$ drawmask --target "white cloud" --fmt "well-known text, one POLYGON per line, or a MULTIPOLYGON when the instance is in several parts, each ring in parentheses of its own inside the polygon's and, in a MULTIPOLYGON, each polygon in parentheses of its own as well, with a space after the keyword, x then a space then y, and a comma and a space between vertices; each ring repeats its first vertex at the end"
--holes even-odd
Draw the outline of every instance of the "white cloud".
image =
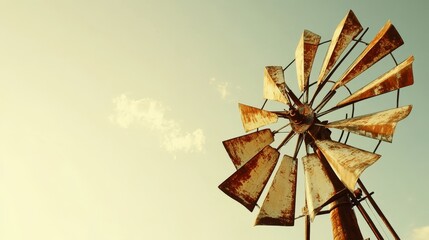
POLYGON ((202 151, 205 140, 204 134, 201 129, 197 129, 190 133, 181 133, 177 129, 163 136, 162 145, 166 150, 171 152, 180 150, 185 152, 202 151))
POLYGON ((412 240, 429 240, 429 226, 424 226, 422 227, 421 227, 413 229, 412 236, 412 240))
POLYGON ((215 86, 222 99, 226 99, 227 96, 230 95, 230 89, 231 87, 229 82, 218 82, 214 77, 209 80, 210 84, 215 86))
POLYGON ((157 132, 160 137, 161 145, 163 148, 170 152, 175 152, 179 151, 188 152, 202 152, 205 141, 205 137, 202 129, 197 129, 190 133, 183 131, 179 123, 173 119, 169 119, 165 117, 165 114, 168 109, 160 102, 153 99, 147 98, 136 100, 130 99, 124 94, 112 99, 115 106, 114 113, 109 118, 112 122, 117 124, 123 128, 127 128, 132 125, 139 125, 157 132))

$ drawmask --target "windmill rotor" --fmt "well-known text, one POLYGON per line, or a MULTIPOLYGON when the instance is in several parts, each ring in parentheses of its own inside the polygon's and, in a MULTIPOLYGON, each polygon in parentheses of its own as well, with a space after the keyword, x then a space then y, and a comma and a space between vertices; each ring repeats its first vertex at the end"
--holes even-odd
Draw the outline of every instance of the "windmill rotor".
POLYGON ((360 179, 362 173, 380 159, 381 155, 375 153, 381 141, 392 142, 396 125, 410 114, 412 105, 399 106, 399 90, 414 83, 412 65, 415 57, 411 56, 400 63, 396 63, 394 67, 356 91, 351 91, 347 85, 352 81, 358 82, 361 74, 389 55, 393 57, 392 52, 404 43, 396 28, 389 20, 357 56, 348 68, 334 81, 334 74, 355 49, 356 44, 362 43, 368 28, 364 29, 351 9, 340 22, 330 40, 321 42, 321 36, 305 29, 296 48, 294 59, 287 67, 277 66, 266 66, 264 70, 263 85, 263 96, 266 100, 261 108, 239 103, 239 109, 242 123, 246 134, 222 142, 236 169, 234 173, 219 185, 219 189, 251 211, 260 206, 255 225, 293 226, 296 219, 300 218, 296 212, 296 202, 299 159, 300 149, 304 146, 306 155, 301 158, 304 172, 305 186, 305 203, 303 215, 306 220, 306 239, 310 239, 309 228, 311 222, 321 213, 330 213, 334 239, 363 239, 352 207, 356 206, 372 230, 377 239, 384 239, 360 203, 361 199, 368 199, 377 211, 395 239, 400 239, 360 179), (374 111, 364 115, 354 116, 355 104, 397 90, 397 103, 395 108, 379 111, 374 111), (363 136, 378 142, 375 150, 371 152, 347 144, 349 134, 363 136), (290 83, 285 81, 285 71, 295 61, 298 95, 289 88, 290 83), (320 51, 320 46, 329 43, 320 71, 312 82, 311 79, 312 67, 317 64, 316 57, 320 51), (330 114, 351 106, 351 115, 341 119, 335 118, 330 114), (281 109, 267 110, 264 104, 268 101, 274 101, 286 105, 281 109), (291 145, 295 137, 296 143, 291 153, 281 154, 282 147, 291 145), (348 96, 342 99, 335 98, 337 91, 348 91, 348 96), (333 140, 330 134, 335 131, 341 133, 338 141, 333 140), (273 131, 268 127, 276 123, 284 125, 279 129, 273 131), (260 205, 259 201, 265 188, 267 193, 260 205), (335 103, 332 107, 324 110, 328 103, 335 103), (281 143, 276 147, 272 146, 277 139, 281 143), (280 130, 288 129, 286 136, 280 130), (344 132, 348 136, 342 141, 344 132))

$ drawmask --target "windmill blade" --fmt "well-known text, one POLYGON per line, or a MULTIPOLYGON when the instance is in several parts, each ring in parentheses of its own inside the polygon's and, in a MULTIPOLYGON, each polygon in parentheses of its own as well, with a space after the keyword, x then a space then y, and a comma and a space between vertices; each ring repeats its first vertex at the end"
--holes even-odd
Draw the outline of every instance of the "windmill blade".
POLYGON ((266 146, 270 144, 274 141, 274 136, 270 129, 265 129, 260 131, 259 131, 238 137, 223 141, 223 144, 234 165, 237 169, 244 165, 245 163, 253 157, 266 146))
POLYGON ((401 37, 394 26, 392 25, 390 21, 388 21, 376 36, 343 75, 335 84, 331 90, 335 90, 344 85, 377 62, 385 56, 400 46, 404 43, 401 37))
POLYGON ((337 104, 338 108, 366 99, 386 93, 408 86, 412 85, 414 83, 413 76, 412 64, 414 60, 414 56, 410 56, 407 60, 404 61, 400 64, 376 79, 364 87, 354 93, 337 104))
POLYGON ((325 57, 318 80, 319 85, 324 81, 326 77, 329 73, 336 62, 352 40, 363 30, 363 28, 355 15, 353 11, 350 10, 348 14, 342 20, 337 27, 335 31, 325 57))
POLYGON ((327 171, 323 165, 321 161, 316 154, 310 154, 302 158, 304 166, 305 182, 305 186, 307 207, 310 217, 311 221, 313 222, 315 217, 320 210, 331 202, 336 199, 338 193, 335 188, 332 182, 328 177, 327 171))
POLYGON ((331 128, 335 128, 368 137, 389 142, 392 142, 394 131, 397 123, 401 120, 408 116, 412 109, 411 105, 401 107, 375 113, 365 115, 348 119, 332 122, 325 125, 325 127, 331 128))
POLYGON ((297 177, 297 160, 289 156, 285 155, 274 178, 273 182, 266 197, 256 220, 255 225, 266 225, 289 226, 293 226, 295 218, 296 185, 297 177))
POLYGON ((348 145, 333 141, 329 140, 316 140, 315 142, 317 146, 321 151, 335 172, 338 177, 345 186, 352 192, 355 190, 355 186, 358 179, 361 174, 365 169, 371 165, 381 157, 381 155, 373 153, 367 151, 352 147, 348 145))
POLYGON ((318 35, 307 30, 305 30, 302 35, 295 52, 295 58, 297 74, 298 84, 301 91, 304 91, 308 86, 309 77, 316 54, 321 37, 318 35))
POLYGON ((241 118, 245 131, 248 132, 254 129, 273 123, 277 122, 278 118, 278 116, 274 113, 246 105, 242 104, 239 103, 239 107, 241 115, 241 118))
POLYGON ((226 194, 246 207, 246 208, 252 212, 268 180, 274 169, 279 157, 279 152, 275 149, 269 146, 266 146, 256 155, 221 184, 218 187, 226 194))
POLYGON ((286 92, 285 87, 286 87, 284 75, 283 70, 281 66, 266 66, 264 72, 264 81, 263 94, 265 99, 273 100, 281 102, 286 104, 290 104, 286 96, 286 92))

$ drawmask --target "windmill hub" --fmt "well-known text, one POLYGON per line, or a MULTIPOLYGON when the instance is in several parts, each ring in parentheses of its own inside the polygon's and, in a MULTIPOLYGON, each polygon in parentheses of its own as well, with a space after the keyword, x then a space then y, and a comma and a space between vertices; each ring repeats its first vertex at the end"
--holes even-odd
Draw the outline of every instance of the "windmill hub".
POLYGON ((314 122, 315 116, 314 112, 310 106, 306 104, 302 104, 304 105, 299 106, 295 109, 291 108, 290 112, 289 117, 291 124, 292 129, 297 133, 303 133, 309 129, 310 127, 314 122))

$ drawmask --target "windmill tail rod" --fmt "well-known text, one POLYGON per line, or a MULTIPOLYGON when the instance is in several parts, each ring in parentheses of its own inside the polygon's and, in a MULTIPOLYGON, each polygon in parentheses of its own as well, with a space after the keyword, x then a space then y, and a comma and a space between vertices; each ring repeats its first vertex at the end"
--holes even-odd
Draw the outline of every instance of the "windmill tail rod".
POLYGON ((371 204, 374 208, 384 223, 396 240, 400 240, 400 238, 393 228, 392 226, 387 219, 375 201, 369 193, 368 191, 361 180, 359 178, 358 180, 358 184, 367 197, 371 204))

